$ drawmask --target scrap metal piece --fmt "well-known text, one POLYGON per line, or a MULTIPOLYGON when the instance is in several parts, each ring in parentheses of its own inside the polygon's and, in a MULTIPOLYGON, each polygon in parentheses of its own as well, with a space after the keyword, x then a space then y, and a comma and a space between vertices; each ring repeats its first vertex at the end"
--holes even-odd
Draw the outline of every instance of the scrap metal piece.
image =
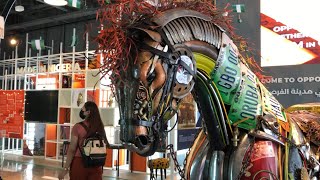
POLYGON ((177 19, 177 20, 185 31, 186 35, 185 37, 186 41, 190 41, 194 39, 192 33, 190 29, 186 23, 184 18, 181 18, 177 19))
POLYGON ((218 37, 216 38, 217 40, 217 47, 220 48, 221 47, 222 39, 222 35, 223 31, 216 25, 215 24, 216 28, 216 29, 218 33, 218 37))
POLYGON ((200 27, 194 18, 189 18, 191 22, 193 22, 196 32, 195 31, 196 35, 196 39, 201 40, 202 40, 202 31, 200 27))
POLYGON ((300 172, 301 174, 300 173, 301 180, 310 180, 308 172, 306 168, 304 167, 302 167, 300 172))
POLYGON ((232 180, 237 179, 237 177, 241 170, 241 168, 243 164, 243 160, 247 151, 250 146, 251 138, 253 137, 249 137, 248 134, 241 134, 240 137, 240 141, 238 146, 234 151, 233 153, 230 153, 229 163, 227 174, 227 178, 225 177, 224 179, 232 180))
POLYGON ((168 31, 167 27, 163 27, 163 30, 167 37, 171 45, 174 45, 173 39, 170 33, 169 34, 169 29, 168 31))
POLYGON ((213 45, 215 44, 216 38, 213 27, 212 23, 209 22, 208 24, 211 34, 211 39, 210 44, 213 45))
POLYGON ((179 33, 178 33, 180 37, 180 39, 183 40, 179 43, 186 41, 185 36, 186 38, 186 33, 184 28, 182 28, 182 26, 177 22, 179 21, 175 20, 171 22, 178 32, 181 32, 179 33))
POLYGON ((161 36, 159 33, 154 31, 142 28, 134 27, 134 29, 137 29, 143 31, 149 35, 153 40, 157 42, 161 42, 162 41, 161 36))
POLYGON ((182 34, 183 32, 183 30, 178 27, 175 22, 176 21, 173 21, 169 23, 168 24, 175 33, 177 38, 179 39, 176 39, 180 42, 178 43, 184 42, 184 39, 182 34))
POLYGON ((173 40, 174 44, 178 44, 179 42, 177 35, 175 32, 174 28, 173 30, 168 24, 165 26, 165 29, 166 27, 173 40))
POLYGON ((303 133, 295 121, 291 121, 291 125, 292 131, 293 136, 292 137, 296 145, 301 146, 299 145, 303 145, 307 143, 307 141, 304 136, 303 133))
MULTIPOLYGON (((207 179, 223 179, 223 169, 225 153, 222 151, 213 151, 211 155, 207 159, 211 158, 210 159, 210 161, 208 169, 209 171, 207 179)), ((204 179, 206 179, 205 177, 204 179)))
POLYGON ((193 29, 193 34, 195 38, 199 40, 200 38, 200 30, 198 26, 194 21, 192 18, 188 18, 189 21, 187 22, 190 22, 190 25, 193 29))
POLYGON ((200 23, 200 19, 194 18, 193 18, 195 22, 196 22, 198 27, 199 27, 200 31, 200 40, 205 41, 205 36, 204 38, 205 34, 205 31, 203 27, 201 21, 200 23))
POLYGON ((215 44, 213 44, 217 47, 218 47, 218 43, 219 45, 218 40, 219 34, 217 30, 217 29, 213 23, 212 25, 215 35, 215 44))
POLYGON ((210 32, 205 21, 200 21, 202 25, 204 28, 205 36, 204 34, 205 38, 204 36, 206 42, 209 43, 210 33, 210 32))
POLYGON ((209 39, 208 37, 208 43, 211 44, 211 43, 213 40, 212 41, 213 37, 212 32, 210 28, 210 25, 208 25, 212 23, 210 22, 204 22, 206 27, 204 28, 208 29, 209 34, 208 32, 209 39))
POLYGON ((195 18, 191 18, 193 21, 197 29, 197 35, 199 40, 203 41, 203 37, 202 39, 203 34, 202 30, 197 21, 195 18))
POLYGON ((185 18, 189 26, 190 28, 191 26, 191 29, 193 36, 195 39, 199 39, 197 35, 197 31, 196 26, 193 21, 189 18, 185 18))
POLYGON ((271 114, 267 114, 262 117, 266 122, 263 122, 262 124, 262 128, 264 132, 275 137, 278 137, 275 132, 279 133, 279 126, 280 126, 275 116, 271 114))
POLYGON ((209 24, 211 23, 209 22, 205 22, 206 28, 208 29, 209 35, 208 40, 210 41, 207 43, 211 44, 213 40, 213 36, 212 31, 209 24))
POLYGON ((213 19, 209 16, 205 15, 202 13, 196 11, 184 9, 185 8, 173 8, 175 9, 168 10, 162 13, 160 13, 152 18, 152 21, 163 27, 167 25, 167 23, 171 22, 172 20, 177 19, 181 17, 193 17, 205 20, 206 21, 210 21, 213 19))
POLYGON ((258 131, 260 130, 256 131, 253 130, 248 133, 248 134, 257 138, 265 139, 270 140, 277 143, 282 145, 283 147, 284 145, 284 144, 281 140, 266 133, 262 131, 258 131))

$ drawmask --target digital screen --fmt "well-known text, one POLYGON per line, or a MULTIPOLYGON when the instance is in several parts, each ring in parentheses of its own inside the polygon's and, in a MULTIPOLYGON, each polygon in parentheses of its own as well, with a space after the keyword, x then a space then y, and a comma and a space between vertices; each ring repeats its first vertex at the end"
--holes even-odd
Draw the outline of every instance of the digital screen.
POLYGON ((34 122, 53 123, 57 123, 58 105, 58 90, 52 90, 48 91, 26 91, 25 98, 25 121, 28 122, 34 122))
POLYGON ((303 1, 291 0, 261 0, 261 67, 297 65, 308 64, 320 64, 320 25, 316 20, 320 13, 318 9, 320 6, 320 0, 307 0, 303 1))

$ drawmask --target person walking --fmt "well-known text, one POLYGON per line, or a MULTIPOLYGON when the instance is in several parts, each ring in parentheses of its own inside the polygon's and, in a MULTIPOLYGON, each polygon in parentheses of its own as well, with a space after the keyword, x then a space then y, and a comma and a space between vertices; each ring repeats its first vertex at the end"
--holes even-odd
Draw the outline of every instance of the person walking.
POLYGON ((83 123, 87 128, 83 127, 80 123, 75 124, 72 129, 71 137, 71 141, 68 149, 66 162, 64 168, 59 173, 58 179, 64 179, 65 175, 69 172, 70 180, 102 180, 103 167, 85 167, 83 161, 79 146, 85 140, 86 136, 94 133, 98 133, 104 137, 105 142, 108 148, 110 146, 107 140, 106 135, 99 111, 97 105, 91 101, 87 101, 81 109, 79 115, 81 119, 84 119, 83 123))

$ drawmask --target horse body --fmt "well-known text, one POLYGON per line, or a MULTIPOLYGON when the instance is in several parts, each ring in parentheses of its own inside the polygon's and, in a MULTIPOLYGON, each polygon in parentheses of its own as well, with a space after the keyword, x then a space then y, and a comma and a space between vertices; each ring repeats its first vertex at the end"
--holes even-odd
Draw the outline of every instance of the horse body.
POLYGON ((185 161, 184 174, 179 174, 186 179, 210 179, 214 180, 229 179, 258 179, 262 178, 275 179, 287 179, 290 175, 296 179, 316 176, 319 165, 314 156, 310 156, 309 149, 302 152, 301 148, 307 149, 308 144, 299 128, 287 115, 281 105, 264 86, 250 69, 241 55, 237 47, 222 28, 212 22, 212 18, 196 11, 178 8, 165 11, 153 17, 149 22, 139 26, 135 26, 130 29, 132 37, 138 45, 138 52, 133 55, 138 57, 136 64, 132 63, 128 65, 128 70, 122 74, 122 79, 127 79, 127 85, 114 80, 120 112, 121 139, 127 148, 143 156, 150 156, 156 151, 166 151, 167 122, 176 114, 181 100, 191 92, 197 104, 203 121, 203 127, 190 149, 185 161), (309 173, 304 173, 309 167, 309 173))

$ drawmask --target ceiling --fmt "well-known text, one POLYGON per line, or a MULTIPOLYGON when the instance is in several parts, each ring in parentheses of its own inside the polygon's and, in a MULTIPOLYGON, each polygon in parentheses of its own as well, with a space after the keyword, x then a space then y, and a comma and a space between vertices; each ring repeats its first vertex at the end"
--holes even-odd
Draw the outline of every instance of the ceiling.
POLYGON ((96 15, 96 11, 99 7, 98 1, 92 0, 81 0, 81 8, 79 9, 73 7, 67 6, 57 7, 46 4, 43 0, 0 0, 0 9, 1 15, 5 18, 7 15, 7 20, 5 26, 6 34, 13 34, 30 31, 36 29, 46 28, 47 27, 54 26, 88 20, 91 19, 95 19, 96 15), (24 5, 24 12, 16 12, 14 6, 18 4, 24 5), (10 11, 11 5, 12 7, 10 11))

